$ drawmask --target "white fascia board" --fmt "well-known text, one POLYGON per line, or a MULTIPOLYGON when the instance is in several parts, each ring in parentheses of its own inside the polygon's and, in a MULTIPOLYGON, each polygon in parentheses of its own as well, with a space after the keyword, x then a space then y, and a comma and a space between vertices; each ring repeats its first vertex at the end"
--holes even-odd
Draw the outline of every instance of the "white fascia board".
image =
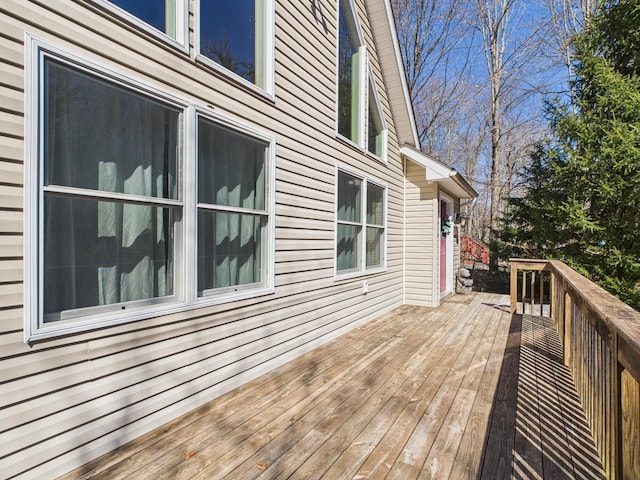
POLYGON ((393 48, 395 54, 397 67, 401 78, 401 85, 404 97, 404 101, 412 128, 412 132, 414 139, 414 144, 417 148, 420 146, 414 112, 406 80, 406 75, 400 49, 396 27, 390 0, 384 0, 385 7, 388 21, 393 48))

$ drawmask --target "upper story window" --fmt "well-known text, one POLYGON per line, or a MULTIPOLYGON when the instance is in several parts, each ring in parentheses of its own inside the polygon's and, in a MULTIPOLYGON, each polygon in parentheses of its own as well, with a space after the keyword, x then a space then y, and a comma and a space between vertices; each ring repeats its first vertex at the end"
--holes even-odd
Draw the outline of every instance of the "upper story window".
POLYGON ((153 33, 161 33, 182 46, 186 49, 188 45, 187 40, 187 28, 186 24, 187 14, 187 0, 93 0, 97 3, 102 5, 106 8, 126 17, 146 29, 150 30, 153 33), (153 27, 149 29, 147 27, 153 27))
POLYGON ((27 253, 25 264, 26 339, 64 334, 273 292, 274 193, 273 168, 275 149, 274 137, 208 111, 201 110, 183 100, 70 55, 31 37, 32 59, 28 75, 29 121, 27 135, 29 158, 26 168, 25 246, 27 253), (185 183, 196 187, 185 191, 185 183))
POLYGON ((337 173, 336 249, 336 271, 338 275, 361 274, 372 270, 383 269, 385 265, 385 229, 386 189, 368 178, 364 176, 339 169, 337 173))
POLYGON ((270 94, 273 94, 273 39, 274 35, 273 0, 199 0, 197 17, 198 21, 198 31, 197 35, 198 53, 201 59, 215 67, 222 67, 226 72, 230 72, 244 81, 256 86, 270 94))
POLYGON ((368 64, 366 50, 352 0, 339 0, 338 53, 338 81, 337 126, 338 134, 382 160, 386 162, 387 138, 387 131, 374 80, 368 64))
POLYGON ((364 123, 363 118, 365 95, 365 60, 366 52, 351 0, 339 0, 338 56, 338 133, 358 145, 363 143, 364 136, 363 127, 364 123))

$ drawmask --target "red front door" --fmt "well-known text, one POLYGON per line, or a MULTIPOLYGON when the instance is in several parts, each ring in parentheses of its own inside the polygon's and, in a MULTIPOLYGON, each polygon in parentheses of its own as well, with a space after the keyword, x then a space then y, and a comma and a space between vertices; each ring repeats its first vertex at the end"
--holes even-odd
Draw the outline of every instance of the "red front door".
POLYGON ((442 232, 442 227, 446 222, 448 218, 446 206, 446 202, 441 201, 440 206, 440 224, 441 228, 440 235, 440 293, 447 291, 446 273, 447 257, 446 250, 447 238, 442 232))

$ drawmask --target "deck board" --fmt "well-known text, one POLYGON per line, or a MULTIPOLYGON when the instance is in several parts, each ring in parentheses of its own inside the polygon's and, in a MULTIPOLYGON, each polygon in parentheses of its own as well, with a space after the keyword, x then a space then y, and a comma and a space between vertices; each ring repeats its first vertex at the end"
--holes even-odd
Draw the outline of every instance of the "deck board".
POLYGON ((478 293, 445 301, 438 309, 405 306, 383 316, 251 382, 73 472, 63 478, 130 479, 321 479, 391 479, 604 478, 569 371, 562 365, 560 341, 546 318, 509 314, 509 297, 478 293))

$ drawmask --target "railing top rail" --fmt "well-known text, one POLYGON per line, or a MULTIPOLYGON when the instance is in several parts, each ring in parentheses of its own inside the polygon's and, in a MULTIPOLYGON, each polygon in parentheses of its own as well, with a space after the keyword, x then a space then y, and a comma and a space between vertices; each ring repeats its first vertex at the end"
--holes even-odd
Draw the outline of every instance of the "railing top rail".
POLYGON ((509 258, 510 262, 525 263, 534 263, 547 264, 551 262, 550 260, 546 259, 531 259, 513 258, 509 258))
POLYGON ((536 270, 534 271, 548 270, 550 267, 549 260, 535 259, 521 259, 511 258, 510 261, 513 264, 517 264, 521 269, 526 270, 536 270))

